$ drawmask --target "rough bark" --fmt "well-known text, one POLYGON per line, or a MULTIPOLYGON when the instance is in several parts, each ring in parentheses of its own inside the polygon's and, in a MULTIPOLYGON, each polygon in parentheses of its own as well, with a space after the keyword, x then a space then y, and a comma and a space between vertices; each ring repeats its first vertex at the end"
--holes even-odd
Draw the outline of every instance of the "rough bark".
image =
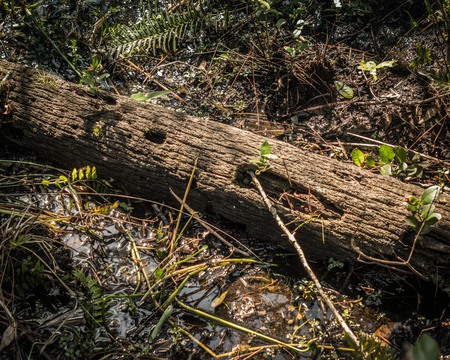
MULTIPOLYGON (((182 195, 197 157, 198 162, 194 186, 187 201, 195 210, 214 212, 232 221, 245 225, 248 232, 258 238, 283 245, 287 243, 265 206, 259 194, 250 184, 246 171, 252 167, 248 161, 257 157, 264 137, 207 119, 193 117, 150 104, 140 103, 127 98, 103 93, 97 98, 88 95, 84 88, 24 66, 0 61, 0 80, 10 71, 9 77, 1 90, 1 103, 13 105, 14 109, 9 115, 3 115, 0 133, 2 140, 33 150, 41 157, 69 168, 95 164, 101 177, 113 178, 131 193, 158 201, 172 202, 169 188, 182 195)), ((355 260, 358 256, 350 244, 353 238, 363 251, 373 256, 393 260, 398 257, 407 258, 414 236, 404 221, 406 210, 402 204, 404 196, 410 194, 421 196, 422 188, 369 172, 358 167, 303 150, 277 140, 270 140, 272 151, 284 160, 274 160, 271 170, 261 174, 259 179, 286 221, 291 222, 291 230, 317 214, 321 216, 303 225, 295 234, 309 257, 317 258, 331 256, 338 259, 355 260)), ((450 252, 450 196, 442 195, 435 205, 444 218, 430 232, 420 238, 412 259, 412 265, 427 275, 449 272, 448 263, 450 252)))

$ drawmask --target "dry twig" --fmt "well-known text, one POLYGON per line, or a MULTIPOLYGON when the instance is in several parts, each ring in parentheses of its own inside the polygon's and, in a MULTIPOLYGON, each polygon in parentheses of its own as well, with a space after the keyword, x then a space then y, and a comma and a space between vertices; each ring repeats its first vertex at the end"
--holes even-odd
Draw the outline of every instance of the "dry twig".
POLYGON ((336 308, 333 303, 324 290, 320 282, 314 272, 309 265, 302 248, 293 235, 285 225, 279 216, 275 208, 271 203, 260 183, 255 174, 251 171, 249 171, 253 183, 256 187, 261 195, 267 207, 279 226, 287 236, 289 240, 293 245, 296 250, 303 267, 315 285, 319 293, 333 314, 336 320, 354 344, 359 349, 360 343, 357 337, 349 327, 336 308))

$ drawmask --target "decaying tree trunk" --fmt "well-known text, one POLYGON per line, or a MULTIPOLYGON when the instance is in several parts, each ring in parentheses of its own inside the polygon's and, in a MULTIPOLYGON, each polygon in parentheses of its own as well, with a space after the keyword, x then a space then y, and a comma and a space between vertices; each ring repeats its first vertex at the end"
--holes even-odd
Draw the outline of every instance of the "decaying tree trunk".
MULTIPOLYGON (((10 73, 1 90, 1 103, 8 106, 12 113, 2 116, 0 139, 32 150, 42 157, 69 168, 95 164, 101 177, 114 179, 131 193, 158 201, 173 201, 169 188, 182 196, 196 158, 198 162, 194 185, 187 203, 196 210, 214 212, 232 221, 245 225, 249 233, 268 242, 287 243, 265 206, 258 192, 251 186, 247 172, 252 166, 249 161, 257 157, 264 137, 213 121, 189 116, 150 104, 145 104, 122 97, 103 93, 97 98, 88 95, 82 87, 20 65, 0 61, 0 80, 10 73)), ((311 258, 330 257, 341 259, 356 259, 358 255, 351 244, 352 238, 362 251, 373 256, 389 260, 407 259, 414 236, 404 221, 406 210, 402 204, 404 196, 410 194, 419 196, 424 189, 384 176, 374 174, 347 163, 343 163, 306 151, 276 140, 270 140, 272 152, 283 159, 273 161, 271 170, 261 174, 259 178, 266 191, 272 198, 282 216, 292 229, 316 215, 321 215, 298 229, 296 237, 311 258)), ((442 195, 436 203, 437 211, 442 214, 442 219, 431 232, 421 237, 417 244, 412 260, 413 266, 426 275, 449 272, 448 263, 450 256, 450 196, 442 195)))

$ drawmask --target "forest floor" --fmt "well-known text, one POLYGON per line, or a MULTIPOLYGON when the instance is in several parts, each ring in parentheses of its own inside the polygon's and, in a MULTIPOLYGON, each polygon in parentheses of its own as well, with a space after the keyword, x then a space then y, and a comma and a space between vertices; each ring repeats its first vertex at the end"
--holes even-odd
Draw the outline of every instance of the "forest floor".
MULTIPOLYGON (((409 154, 407 169, 397 169, 396 176, 424 187, 437 184, 446 192, 450 186, 450 74, 445 35, 439 15, 426 14, 425 5, 418 2, 408 5, 393 2, 374 12, 359 4, 354 13, 329 14, 322 8, 322 18, 304 27, 301 38, 294 41, 273 29, 265 36, 253 38, 244 46, 236 33, 228 33, 226 42, 216 38, 201 50, 184 47, 174 55, 167 53, 160 56, 120 57, 111 62, 104 58, 102 72, 112 76, 100 86, 127 96, 137 92, 146 94, 168 90, 172 91, 152 100, 161 105, 226 123, 273 138, 279 139, 355 166, 352 151, 357 147, 365 156, 358 164, 369 171, 380 172, 379 147, 383 144, 403 147, 409 154), (370 156, 376 163, 370 164, 370 156)), ((371 266, 335 263, 333 259, 324 259, 324 263, 315 265, 329 289, 350 313, 355 326, 386 341, 400 352, 403 343, 414 343, 424 329, 431 328, 445 356, 450 356, 448 293, 438 291, 433 285, 371 266)), ((303 335, 296 325, 306 313, 310 320, 325 317, 319 301, 302 302, 307 311, 292 307, 299 297, 308 299, 313 288, 301 277, 288 277, 296 263, 284 254, 276 255, 276 249, 263 249, 257 244, 252 244, 264 260, 279 264, 280 271, 273 272, 242 265, 214 271, 197 280, 183 296, 186 302, 209 301, 221 293, 214 286, 228 288, 227 307, 218 308, 217 315, 238 323, 243 321, 242 314, 255 308, 254 303, 259 302, 261 311, 273 312, 266 322, 274 334, 285 331, 277 327, 281 321, 295 320, 285 326, 293 337, 303 335), (234 301, 244 288, 249 292, 248 305, 234 301), (201 290, 197 288, 216 277, 224 282, 201 290), (264 282, 263 290, 256 285, 264 282)), ((15 22, 6 16, 1 28, 2 58, 38 66, 73 80, 75 76, 44 39, 32 40, 30 26, 17 31, 6 21, 15 22)), ((180 314, 184 325, 196 327, 195 336, 217 351, 232 351, 232 343, 245 342, 249 339, 229 332, 225 326, 211 327, 191 317, 180 314), (215 344, 217 336, 223 340, 215 344)), ((139 309, 137 315, 122 317, 121 321, 135 321, 140 326, 125 328, 117 327, 116 351, 138 345, 126 343, 126 330, 140 338, 148 338, 149 332, 139 333, 148 318, 154 326, 160 318, 147 309, 139 309)), ((183 354, 187 345, 179 339, 180 330, 160 342, 150 353, 183 354)), ((324 340, 338 331, 327 323, 328 328, 313 323, 307 332, 324 340)), ((16 175, 25 169, 12 166, 1 173, 0 180, 10 181, 11 171, 16 175)), ((210 220, 240 237, 246 236, 211 216, 210 220)), ((198 243, 201 231, 197 228, 183 242, 198 243)), ((259 318, 248 317, 245 324, 257 328, 264 325, 259 318)), ((65 334, 65 345, 80 335, 73 331, 65 334)), ((345 356, 337 350, 323 350, 327 356, 345 356)), ((107 332, 93 340, 97 345, 111 335, 107 332)), ((18 157, 2 147, 2 158, 18 157)), ((197 261, 214 258, 218 253, 209 253, 197 261)), ((196 346, 197 358, 208 358, 196 346)), ((111 307, 117 313, 122 312, 117 304, 111 307)), ((72 45, 72 50, 72 61, 77 53, 72 45)), ((36 317, 39 309, 29 313, 36 317)), ((221 246, 213 241, 213 249, 221 246)), ((22 308, 22 320, 27 319, 22 308)))

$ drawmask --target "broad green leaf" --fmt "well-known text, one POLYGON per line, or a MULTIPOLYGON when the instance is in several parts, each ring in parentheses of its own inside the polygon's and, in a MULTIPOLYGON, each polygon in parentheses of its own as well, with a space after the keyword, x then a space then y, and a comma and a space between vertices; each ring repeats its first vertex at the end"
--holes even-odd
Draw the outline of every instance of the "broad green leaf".
POLYGON ((358 166, 361 167, 364 162, 365 158, 364 154, 362 151, 357 148, 355 148, 351 153, 351 157, 353 162, 358 166))
POLYGON ((78 174, 78 176, 79 180, 83 180, 84 178, 84 173, 82 169, 79 169, 78 174))
POLYGON ((392 168, 390 164, 385 164, 380 167, 380 172, 382 175, 391 176, 392 174, 392 168))
POLYGON ((390 164, 393 160, 395 158, 395 154, 394 151, 391 146, 386 145, 382 145, 379 150, 379 154, 381 161, 385 164, 390 164))
POLYGON ((397 146, 394 150, 394 152, 398 162, 401 163, 405 163, 407 160, 407 154, 403 147, 399 146, 397 146))
POLYGON ((42 185, 47 186, 51 185, 50 184, 50 181, 46 179, 42 180, 42 185))
POLYGON ((62 175, 58 177, 60 178, 59 179, 63 184, 67 184, 68 180, 68 178, 66 176, 62 175))
POLYGON ((337 90, 344 98, 351 99, 354 97, 354 92, 352 88, 344 83, 340 81, 335 81, 335 86, 337 90))
POLYGON ((87 179, 91 179, 91 169, 89 165, 86 167, 86 169, 85 174, 86 172, 86 177, 87 179))
POLYGON ((264 141, 260 148, 260 156, 263 157, 270 154, 271 152, 271 150, 269 142, 267 140, 265 141, 264 141))
POLYGON ((439 195, 440 191, 440 187, 438 186, 431 186, 424 191, 421 197, 421 201, 423 205, 425 205, 430 204, 436 200, 439 195))
POLYGON ((429 215, 433 214, 435 210, 435 206, 431 204, 425 204, 422 209, 422 213, 421 215, 422 219, 426 219, 430 216, 429 215))
POLYGON ((95 166, 93 166, 92 169, 92 174, 91 176, 93 180, 94 178, 94 181, 97 177, 97 171, 95 166))
POLYGON ((426 219, 426 224, 431 226, 432 225, 436 224, 440 219, 441 221, 442 215, 438 213, 431 213, 426 219))
POLYGON ((424 333, 420 337, 416 344, 413 347, 411 352, 412 360, 438 360, 440 357, 440 351, 438 343, 428 334, 424 333))
POLYGON ((412 215, 410 215, 405 217, 405 220, 408 225, 416 229, 419 228, 420 224, 420 223, 416 217, 412 215))

